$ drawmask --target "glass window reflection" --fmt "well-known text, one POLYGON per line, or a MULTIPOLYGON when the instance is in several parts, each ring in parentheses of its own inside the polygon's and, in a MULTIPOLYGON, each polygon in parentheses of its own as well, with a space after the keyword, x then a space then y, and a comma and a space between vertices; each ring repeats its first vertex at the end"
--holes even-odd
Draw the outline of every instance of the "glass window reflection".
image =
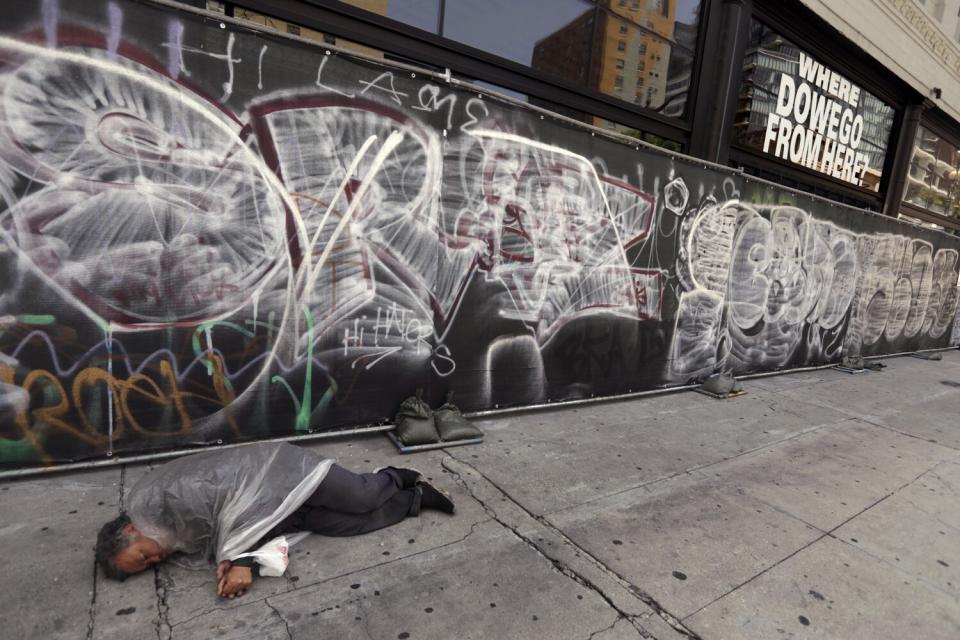
POLYGON ((545 100, 533 97, 493 84, 473 79, 473 83, 479 86, 487 88, 523 102, 527 102, 577 121, 583 122, 596 127, 628 136, 665 149, 679 153, 683 151, 683 146, 677 141, 593 115, 545 100))
MULTIPOLYGON (((562 38, 576 43, 589 42, 592 31, 594 9, 592 4, 584 0, 552 0, 548 3, 535 0, 445 0, 442 36, 527 66, 534 66, 533 61, 535 46, 541 40, 561 34, 562 38)), ((584 63, 582 57, 577 63, 584 63)))
POLYGON ((931 212, 960 219, 960 149, 956 146, 923 126, 919 126, 914 143, 904 201, 923 208, 931 212))
POLYGON ((484 0, 343 0, 349 4, 434 33, 511 61, 672 117, 684 117, 696 48, 701 0, 484 0))
POLYGON ((593 32, 581 38, 574 38, 576 22, 536 42, 532 59, 532 67, 569 79, 574 77, 582 83, 603 93, 672 117, 682 118, 686 112, 686 100, 690 87, 698 30, 699 0, 653 0, 620 4, 604 0, 598 3, 590 23, 593 32), (575 49, 578 53, 572 60, 564 60, 557 55, 575 49), (577 69, 580 73, 572 74, 570 69, 577 69), (585 41, 588 46, 587 51, 582 48, 585 41))
POLYGON ((673 38, 680 38, 683 45, 662 37, 655 32, 624 21, 615 15, 603 13, 605 18, 612 26, 627 26, 629 33, 625 41, 619 40, 615 50, 607 44, 602 44, 599 49, 599 64, 597 65, 595 87, 604 93, 672 117, 682 118, 685 113, 693 66, 693 49, 696 37, 696 29, 692 27, 688 29, 681 23, 674 24, 673 38), (622 75, 622 83, 615 79, 622 75))
POLYGON ((384 57, 383 51, 346 39, 288 22, 244 8, 236 7, 234 11, 234 17, 239 20, 266 27, 302 38, 325 44, 343 47, 367 55, 375 57, 384 57))
MULTIPOLYGON (((693 42, 696 36, 695 26, 683 34, 683 26, 674 32, 690 46, 678 45, 611 14, 599 6, 580 0, 570 0, 569 6, 589 4, 593 7, 562 27, 573 37, 546 38, 539 41, 531 56, 534 67, 541 63, 541 69, 583 84, 587 84, 638 105, 659 110, 666 115, 679 117, 683 115, 693 57, 693 42), (599 11, 608 22, 604 29, 614 40, 592 40, 594 20, 599 11), (605 50, 616 46, 621 34, 625 34, 624 47, 629 40, 631 49, 625 55, 605 57, 605 50), (583 63, 592 57, 601 61, 588 76, 589 65, 583 63), (576 41, 581 47, 569 46, 576 41), (594 47, 593 42, 606 43, 594 47)), ((680 142, 578 110, 473 78, 461 77, 479 86, 593 126, 622 134, 676 152, 682 152, 683 148, 680 142)), ((238 19, 290 33, 319 42, 342 46, 378 57, 395 57, 378 50, 246 9, 237 6, 234 14, 238 19)), ((406 17, 417 7, 439 8, 442 1, 451 4, 462 0, 344 0, 361 8, 412 24, 406 17)), ((431 23, 421 15, 419 19, 424 26, 431 23)), ((507 0, 491 0, 505 5, 507 0)), ((518 5, 531 0, 517 0, 518 5)), ((438 18, 438 11, 430 15, 438 18)))
POLYGON ((652 30, 668 40, 676 37, 677 23, 695 28, 698 24, 702 0, 643 0, 642 2, 632 1, 630 3, 610 0, 597 0, 597 4, 607 9, 612 13, 639 26, 652 30))
POLYGON ((440 27, 441 0, 340 0, 345 3, 356 7, 397 21, 419 29, 433 33, 439 33, 440 27))

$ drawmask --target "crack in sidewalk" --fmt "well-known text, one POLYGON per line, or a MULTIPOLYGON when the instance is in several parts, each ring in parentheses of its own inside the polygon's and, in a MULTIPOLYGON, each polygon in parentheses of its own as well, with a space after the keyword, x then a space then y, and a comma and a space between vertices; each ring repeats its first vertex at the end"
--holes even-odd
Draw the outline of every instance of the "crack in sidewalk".
POLYGON ((289 640, 293 640, 293 636, 291 630, 287 621, 283 616, 269 600, 269 597, 262 600, 266 605, 280 620, 283 624, 288 638, 289 640))
POLYGON ((597 630, 593 632, 588 636, 587 640, 592 640, 597 635, 613 629, 616 625, 620 621, 628 618, 622 614, 618 614, 618 615, 611 624, 607 626, 597 630))
POLYGON ((123 514, 125 503, 125 491, 126 473, 127 465, 123 465, 120 469, 119 494, 119 511, 123 514))
POLYGON ((92 640, 95 623, 95 616, 97 593, 97 588, 98 568, 96 560, 94 558, 93 567, 93 588, 89 611, 89 616, 86 640, 92 640))
POLYGON ((164 640, 163 631, 163 627, 166 626, 166 640, 172 639, 173 627, 169 621, 169 605, 167 601, 168 594, 165 577, 162 575, 163 569, 160 565, 154 565, 154 577, 157 600, 157 617, 155 621, 155 629, 158 640, 164 640))
MULTIPOLYGON (((89 610, 89 617, 86 636, 86 640, 92 640, 95 627, 96 611, 96 603, 98 592, 98 584, 99 572, 96 558, 94 558, 92 576, 93 578, 92 583, 93 585, 89 610)), ((123 513, 126 472, 126 465, 122 465, 119 472, 118 495, 119 512, 123 513)))
MULTIPOLYGON (((531 512, 506 491, 472 465, 444 449, 449 458, 469 469, 485 481, 520 510, 556 537, 578 555, 588 560, 599 570, 615 580, 634 597, 642 602, 676 631, 685 637, 695 640, 700 640, 699 636, 684 626, 681 621, 663 608, 654 598, 631 583, 587 551, 542 517, 531 512)), ((445 460, 441 463, 492 518, 550 563, 561 573, 596 594, 622 617, 628 619, 636 627, 634 620, 637 616, 632 616, 615 603, 609 595, 591 580, 570 567, 562 560, 551 556, 533 540, 519 531, 519 529, 502 519, 492 506, 479 496, 457 470, 449 466, 445 460)))
POLYGON ((609 625, 593 632, 588 636, 587 640, 591 640, 600 634, 614 629, 619 622, 624 621, 631 625, 644 640, 657 640, 657 638, 641 625, 639 620, 647 619, 656 613, 654 613, 638 616, 618 615, 614 621, 609 625))

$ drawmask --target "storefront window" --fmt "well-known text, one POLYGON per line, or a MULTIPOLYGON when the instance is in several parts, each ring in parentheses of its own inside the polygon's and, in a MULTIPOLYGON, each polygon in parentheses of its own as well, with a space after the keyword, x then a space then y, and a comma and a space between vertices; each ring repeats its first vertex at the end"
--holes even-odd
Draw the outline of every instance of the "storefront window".
POLYGON ((440 10, 441 0, 346 0, 347 3, 372 12, 377 13, 411 26, 433 33, 438 33, 440 28, 440 10))
POLYGON ((446 0, 442 36, 527 66, 534 66, 535 49, 538 43, 545 39, 561 37, 575 49, 564 56, 566 64, 583 64, 587 57, 576 58, 576 49, 590 44, 594 12, 593 5, 585 0, 553 0, 548 6, 540 2, 525 0, 487 0, 481 3, 470 0, 446 0))
POLYGON ((366 46, 356 42, 278 19, 241 7, 236 7, 233 14, 236 19, 260 26, 264 26, 278 31, 320 43, 337 46, 375 57, 384 57, 384 52, 380 50, 366 46))
MULTIPOLYGON (((644 0, 640 2, 621 3, 610 0, 597 0, 597 4, 606 8, 611 12, 628 21, 651 30, 666 39, 681 41, 687 36, 677 31, 682 31, 683 27, 677 28, 678 24, 693 28, 694 34, 699 20, 701 0, 644 0)), ((689 42, 690 48, 694 48, 694 42, 689 42)))
POLYGON ((911 157, 910 169, 905 191, 904 201, 940 215, 956 218, 960 218, 960 148, 924 127, 919 126, 915 140, 911 157))
POLYGON ((574 120, 586 123, 595 127, 631 137, 680 154, 684 148, 680 142, 597 116, 580 111, 545 100, 536 98, 490 83, 473 79, 472 82, 478 86, 485 87, 520 101, 529 103, 574 120))
MULTIPOLYGON (((682 152, 683 148, 680 142, 629 126, 621 124, 562 105, 535 97, 494 84, 473 78, 458 76, 463 80, 467 80, 480 87, 484 87, 519 101, 532 104, 580 122, 635 138, 644 142, 676 152, 682 152)), ((388 57, 383 51, 281 20, 243 8, 237 7, 234 14, 235 18, 260 26, 264 26, 321 43, 339 46, 377 57, 388 57)), ((620 72, 615 84, 625 83, 623 60, 619 66, 615 66, 620 72)), ((364 8, 370 9, 377 5, 383 8, 384 3, 367 2, 363 3, 358 0, 350 0, 357 4, 365 4, 364 8)), ((404 0, 408 7, 428 0, 404 0)))
MULTIPOLYGON (((599 25, 593 53, 593 76, 590 86, 603 93, 668 116, 680 118, 685 115, 688 92, 690 88, 697 33, 697 14, 687 15, 688 22, 681 21, 675 13, 664 15, 656 2, 647 2, 639 10, 631 11, 628 7, 598 10, 599 25)), ((538 43, 534 55, 534 67, 561 75, 553 62, 552 47, 562 48, 563 42, 555 35, 538 43)), ((672 1, 664 6, 677 7, 672 1)))
POLYGON ((617 0, 485 0, 343 0, 349 4, 431 32, 492 54, 671 117, 682 118, 685 114, 696 48, 701 0, 634 0, 622 3, 617 0))
POLYGON ((734 133, 735 142, 848 183, 875 191, 879 190, 895 110, 831 68, 829 60, 818 61, 762 23, 753 20, 744 66, 734 133))
POLYGON ((588 116, 583 120, 599 128, 615 132, 624 135, 635 138, 644 142, 673 152, 680 153, 684 150, 682 146, 679 142, 649 132, 645 132, 632 127, 627 126, 602 118, 595 116, 588 116))

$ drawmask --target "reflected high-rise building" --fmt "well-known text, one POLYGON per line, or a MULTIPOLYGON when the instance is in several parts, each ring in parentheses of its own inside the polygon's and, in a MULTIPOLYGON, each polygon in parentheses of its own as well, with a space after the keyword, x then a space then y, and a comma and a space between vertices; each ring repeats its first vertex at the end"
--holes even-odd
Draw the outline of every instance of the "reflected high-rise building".
POLYGON ((598 77, 600 57, 594 54, 594 38, 602 40, 604 29, 604 21, 597 21, 595 9, 590 9, 547 37, 536 42, 533 49, 531 66, 536 69, 582 85, 589 84, 592 78, 598 77))
POLYGON ((670 61, 670 40, 674 38, 676 0, 662 0, 652 3, 629 2, 614 8, 613 13, 602 13, 605 24, 604 32, 606 37, 598 41, 601 62, 596 87, 603 93, 615 96, 643 107, 657 109, 663 105, 667 90, 668 68, 670 61))
MULTIPOLYGON (((664 103, 660 113, 672 117, 684 117, 692 77, 691 66, 682 55, 673 55, 671 58, 664 98, 664 103)), ((676 21, 674 28, 674 41, 684 49, 691 51, 695 50, 698 31, 697 25, 676 21)))
MULTIPOLYGON (((475 3, 468 0, 340 0, 356 8, 484 52, 542 74, 548 84, 558 78, 671 118, 682 119, 686 114, 698 36, 702 0, 551 0, 548 13, 537 0, 491 0, 487 3, 475 3)), ((509 88, 461 75, 478 84, 579 121, 622 133, 677 151, 682 148, 679 142, 552 102, 514 87, 509 88)), ((232 4, 237 18, 309 39, 403 62, 407 60, 396 53, 377 50, 330 34, 287 22, 232 4)))
MULTIPOLYGON (((694 50, 698 30, 696 14, 690 23, 677 19, 677 0, 608 0, 603 7, 589 10, 560 29, 535 43, 531 67, 576 82, 631 103, 675 117, 683 117, 690 84, 690 53, 694 50)), ((594 125, 602 126, 607 123, 600 118, 594 118, 594 125)))

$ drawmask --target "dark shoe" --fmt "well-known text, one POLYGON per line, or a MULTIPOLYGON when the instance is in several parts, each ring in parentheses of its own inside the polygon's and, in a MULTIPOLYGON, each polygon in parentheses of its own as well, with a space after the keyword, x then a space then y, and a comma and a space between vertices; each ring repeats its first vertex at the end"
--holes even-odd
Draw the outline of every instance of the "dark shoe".
POLYGON ((455 505, 449 495, 426 482, 422 482, 418 485, 421 491, 421 508, 437 510, 452 515, 455 511, 455 505))
POLYGON ((399 479, 401 483, 401 489, 409 489, 414 488, 421 479, 422 475, 418 470, 411 468, 401 468, 390 466, 378 468, 374 471, 375 473, 386 470, 389 470, 395 474, 399 479))

